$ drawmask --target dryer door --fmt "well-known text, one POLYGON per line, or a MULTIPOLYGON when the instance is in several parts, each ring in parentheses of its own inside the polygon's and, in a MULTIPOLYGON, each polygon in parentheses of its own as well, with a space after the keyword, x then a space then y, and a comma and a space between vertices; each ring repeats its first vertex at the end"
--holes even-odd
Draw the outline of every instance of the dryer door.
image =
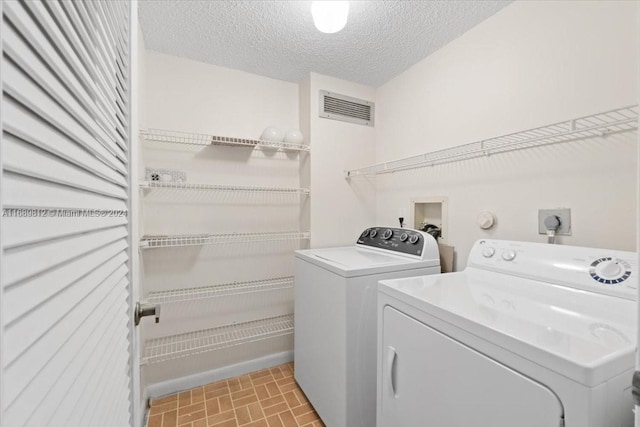
POLYGON ((412 427, 435 426, 462 427, 468 426, 499 427, 559 427, 563 414, 563 408, 555 394, 544 386, 528 378, 388 306, 384 310, 382 338, 379 349, 382 365, 378 371, 381 378, 380 401, 378 427, 412 427))

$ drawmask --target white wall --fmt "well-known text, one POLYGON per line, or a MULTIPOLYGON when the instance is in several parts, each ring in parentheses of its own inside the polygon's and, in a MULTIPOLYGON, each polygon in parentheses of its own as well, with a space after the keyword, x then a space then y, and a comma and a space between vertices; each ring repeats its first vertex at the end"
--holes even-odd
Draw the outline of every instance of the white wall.
POLYGON ((309 81, 301 83, 301 88, 309 89, 310 115, 310 138, 312 150, 310 161, 311 203, 311 247, 351 246, 363 230, 375 224, 375 180, 364 179, 350 184, 344 178, 344 171, 353 167, 354 162, 373 163, 375 159, 375 128, 334 120, 319 118, 319 90, 326 90, 370 101, 375 101, 375 89, 369 87, 314 73, 310 74, 309 81))
MULTIPOLYGON (((233 137, 258 139, 266 126, 275 126, 285 130, 298 128, 298 85, 190 60, 147 51, 144 60, 144 85, 142 105, 145 127, 233 137)), ((143 225, 145 234, 182 234, 279 231, 299 231, 302 219, 300 196, 187 191, 175 192, 144 190, 143 225)), ((144 292, 195 287, 293 275, 293 251, 307 242, 285 241, 275 242, 201 246, 144 250, 141 257, 144 276, 144 292)), ((188 182, 197 183, 292 187, 300 187, 300 159, 306 157, 295 152, 265 151, 242 147, 197 147, 144 143, 141 151, 145 166, 186 171, 188 182)), ((260 294, 163 307, 161 323, 146 322, 144 332, 146 338, 162 336, 293 312, 292 296, 290 291, 274 294, 260 294)), ((291 339, 277 341, 278 345, 260 344, 204 354, 198 357, 145 366, 144 375, 148 384, 218 368, 275 352, 292 350, 291 339)))
POLYGON ((146 118, 149 127, 250 138, 259 138, 264 128, 271 125, 284 129, 298 128, 298 84, 268 78, 244 72, 153 52, 147 50, 146 67, 147 71, 146 118))
MULTIPOLYGON (((376 94, 376 162, 384 161, 488 138, 637 103, 638 41, 637 2, 515 2, 435 53, 379 88, 376 94)), ((635 250, 636 222, 636 153, 635 134, 628 134, 507 154, 377 177, 377 223, 394 223, 399 207, 408 207, 411 197, 445 196, 449 198, 449 244, 456 246, 458 270, 464 268, 470 247, 476 239, 487 237, 544 242, 546 238, 537 234, 537 209, 567 207, 572 208, 573 236, 558 239, 564 244, 635 250), (475 225, 476 215, 486 208, 498 216, 498 226, 486 233, 475 225)), ((368 163, 353 159, 351 168, 368 163)))
POLYGON ((137 27, 137 51, 138 73, 138 126, 143 129, 147 127, 145 109, 143 108, 146 100, 146 60, 147 54, 145 46, 144 38, 140 24, 137 27))
MULTIPOLYGON (((310 145, 312 141, 311 132, 311 127, 310 78, 309 77, 298 83, 299 105, 299 128, 310 145)), ((300 186, 304 188, 311 188, 310 176, 311 162, 311 153, 300 158, 300 186)), ((300 227, 304 230, 311 230, 311 197, 307 197, 303 202, 300 212, 300 227)), ((311 244, 311 238, 308 243, 311 244)))

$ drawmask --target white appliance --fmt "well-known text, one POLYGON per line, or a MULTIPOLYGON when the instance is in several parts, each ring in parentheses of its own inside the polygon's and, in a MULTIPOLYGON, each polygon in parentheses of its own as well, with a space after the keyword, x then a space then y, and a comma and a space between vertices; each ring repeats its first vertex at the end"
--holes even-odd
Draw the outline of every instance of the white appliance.
POLYGON ((376 301, 378 280, 440 273, 439 253, 436 241, 429 235, 416 230, 374 227, 364 230, 354 246, 296 251, 295 265, 295 327, 294 334, 295 378, 326 425, 332 427, 375 427, 376 408, 376 301))
POLYGON ((631 384, 634 362, 636 319, 635 299, 638 274, 635 253, 599 249, 494 240, 479 240, 471 250, 467 269, 458 273, 382 281, 379 287, 378 310, 378 427, 457 426, 502 427, 617 427, 633 425, 631 384))

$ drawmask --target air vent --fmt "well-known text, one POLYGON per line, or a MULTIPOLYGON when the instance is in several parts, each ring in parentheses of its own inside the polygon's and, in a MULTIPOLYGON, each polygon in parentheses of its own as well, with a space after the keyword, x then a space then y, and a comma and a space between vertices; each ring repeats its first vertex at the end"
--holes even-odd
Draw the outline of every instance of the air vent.
POLYGON ((370 126, 374 127, 374 113, 375 103, 327 91, 321 90, 320 95, 319 117, 325 118, 370 126))

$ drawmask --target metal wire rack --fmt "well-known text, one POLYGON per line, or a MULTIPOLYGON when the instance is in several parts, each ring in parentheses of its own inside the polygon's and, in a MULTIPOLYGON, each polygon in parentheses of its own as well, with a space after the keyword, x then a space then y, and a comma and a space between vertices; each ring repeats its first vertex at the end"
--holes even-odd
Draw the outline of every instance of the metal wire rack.
POLYGON ((309 151, 310 147, 305 144, 297 144, 275 141, 259 140, 218 136, 212 135, 156 129, 140 130, 140 134, 144 142, 153 142, 177 144, 184 144, 202 146, 218 145, 223 146, 250 147, 259 149, 263 149, 297 151, 309 151))
POLYGON ((153 248, 174 247, 231 243, 273 241, 290 240, 300 240, 309 238, 309 232, 287 231, 283 232, 266 232, 244 233, 197 234, 197 235, 150 236, 152 235, 143 236, 140 242, 141 249, 153 248))
POLYGON ((144 189, 173 190, 192 190, 215 191, 240 192, 265 193, 296 194, 309 195, 309 188, 268 187, 212 184, 190 183, 175 181, 144 181, 140 183, 140 187, 144 189))
POLYGON ((412 156, 396 160, 345 171, 345 177, 348 178, 365 175, 374 175, 432 166, 517 150, 536 147, 622 132, 636 130, 638 126, 638 105, 617 109, 579 118, 480 141, 445 149, 412 156))
POLYGON ((144 347, 144 353, 141 362, 146 364, 160 362, 207 352, 219 350, 240 345, 292 334, 293 330, 293 314, 280 316, 208 329, 147 340, 144 347))
POLYGON ((167 304, 193 301, 211 298, 216 298, 228 296, 288 289, 292 289, 294 284, 294 276, 288 276, 272 279, 238 282, 216 285, 164 291, 151 292, 146 299, 148 303, 157 304, 167 304))

